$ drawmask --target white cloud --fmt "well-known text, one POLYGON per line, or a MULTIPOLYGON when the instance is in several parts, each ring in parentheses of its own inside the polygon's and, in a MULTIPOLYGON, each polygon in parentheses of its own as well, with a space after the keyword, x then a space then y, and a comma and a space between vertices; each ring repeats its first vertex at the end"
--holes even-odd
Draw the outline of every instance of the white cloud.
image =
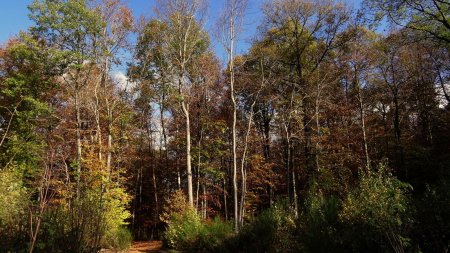
POLYGON ((111 76, 113 80, 117 86, 120 90, 126 90, 128 91, 136 86, 136 84, 135 82, 131 82, 128 78, 123 72, 119 71, 115 71, 111 73, 111 76))

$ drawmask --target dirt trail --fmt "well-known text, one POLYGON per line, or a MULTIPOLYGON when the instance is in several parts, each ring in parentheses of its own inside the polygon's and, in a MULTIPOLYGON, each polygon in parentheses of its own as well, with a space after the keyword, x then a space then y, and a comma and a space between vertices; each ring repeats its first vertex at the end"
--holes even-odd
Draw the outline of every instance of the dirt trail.
POLYGON ((164 251, 161 251, 162 247, 162 241, 142 241, 140 242, 134 242, 132 246, 127 252, 128 253, 160 253, 164 251))
POLYGON ((162 241, 137 241, 133 243, 129 250, 123 251, 118 251, 106 249, 102 249, 99 253, 119 253, 117 252, 126 253, 163 253, 167 252, 161 249, 163 245, 162 241))

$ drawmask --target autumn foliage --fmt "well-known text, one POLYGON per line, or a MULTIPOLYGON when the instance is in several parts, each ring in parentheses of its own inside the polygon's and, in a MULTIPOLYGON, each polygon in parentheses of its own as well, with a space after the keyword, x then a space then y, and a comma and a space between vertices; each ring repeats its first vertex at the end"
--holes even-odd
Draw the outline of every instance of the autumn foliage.
POLYGON ((250 39, 246 31, 250 3, 244 0, 223 0, 222 13, 213 13, 214 25, 208 26, 207 2, 202 0, 159 0, 147 17, 136 18, 123 0, 33 0, 28 7, 31 27, 5 42, 0 52, 0 252, 97 252, 103 249, 126 250, 134 240, 164 240, 165 247, 191 252, 447 252, 450 240, 450 172, 450 124, 449 5, 447 1, 365 0, 357 10, 340 1, 275 0, 265 2, 257 8, 260 19, 257 31, 250 39), (224 50, 215 52, 217 43, 224 50))

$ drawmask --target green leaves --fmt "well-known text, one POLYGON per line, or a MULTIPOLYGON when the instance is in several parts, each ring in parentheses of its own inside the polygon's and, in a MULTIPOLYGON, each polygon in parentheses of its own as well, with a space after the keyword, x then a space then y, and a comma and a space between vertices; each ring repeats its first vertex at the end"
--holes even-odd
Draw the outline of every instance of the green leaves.
POLYGON ((95 59, 96 54, 99 49, 95 46, 96 37, 101 33, 102 29, 105 25, 102 21, 100 15, 96 14, 95 10, 88 6, 90 1, 82 0, 59 0, 55 1, 45 0, 35 0, 29 7, 31 12, 30 17, 36 24, 34 27, 30 28, 32 34, 40 38, 45 39, 49 46, 54 47, 69 54, 66 59, 76 64, 83 64, 86 60, 95 59))
POLYGON ((44 146, 37 129, 44 126, 46 123, 44 119, 50 116, 52 113, 50 108, 46 101, 48 94, 54 86, 52 76, 48 74, 46 63, 51 62, 38 42, 25 34, 21 34, 20 39, 10 42, 2 52, 2 67, 3 71, 0 95, 0 113, 10 126, 7 131, 3 133, 5 138, 0 151, 4 154, 0 162, 6 164, 11 159, 19 163, 29 164, 32 167, 36 165, 40 158, 40 155, 44 146))
POLYGON ((2 239, 0 242, 0 249, 7 249, 12 250, 15 245, 14 245, 22 235, 21 234, 20 228, 26 226, 28 211, 28 207, 30 203, 30 196, 23 182, 23 176, 19 167, 14 165, 4 169, 0 169, 0 234, 2 235, 2 239))
MULTIPOLYGON (((410 185, 397 179, 392 175, 384 164, 380 164, 378 171, 369 171, 361 173, 361 180, 359 186, 351 191, 343 203, 342 210, 339 215, 341 221, 353 228, 354 230, 363 232, 362 240, 370 241, 374 239, 366 238, 372 233, 384 238, 390 243, 393 248, 407 246, 408 240, 405 235, 405 228, 409 220, 410 211, 409 198, 407 195, 412 189, 410 185)), ((376 239, 373 243, 380 243, 376 239)))
POLYGON ((407 0, 367 0, 366 3, 370 12, 373 12, 374 20, 378 22, 385 16, 388 20, 396 25, 410 29, 411 29, 426 37, 434 39, 438 41, 444 42, 444 45, 450 43, 450 4, 445 1, 425 0, 421 1, 407 0))
POLYGON ((0 194, 0 229, 5 228, 2 226, 9 225, 13 225, 16 219, 20 219, 26 212, 26 208, 28 199, 27 192, 22 180, 22 176, 20 172, 16 166, 12 166, 0 171, 0 190, 3 194, 0 194))
POLYGON ((395 178, 387 169, 385 165, 381 165, 376 172, 371 171, 363 173, 359 187, 352 191, 344 202, 343 207, 343 211, 340 216, 343 220, 351 222, 362 222, 367 223, 381 230, 394 226, 394 227, 402 225, 402 215, 405 214, 408 208, 408 199, 405 194, 412 189, 410 185, 402 182, 395 178))

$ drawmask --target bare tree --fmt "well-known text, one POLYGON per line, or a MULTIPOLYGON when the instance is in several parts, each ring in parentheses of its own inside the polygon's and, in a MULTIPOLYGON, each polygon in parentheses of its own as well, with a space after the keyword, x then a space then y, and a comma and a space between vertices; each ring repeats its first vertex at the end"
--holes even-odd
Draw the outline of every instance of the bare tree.
POLYGON ((171 0, 165 1, 159 0, 158 3, 159 8, 156 10, 160 18, 169 25, 166 31, 165 38, 168 43, 167 54, 176 72, 173 77, 177 87, 180 106, 185 119, 186 129, 186 158, 188 194, 188 199, 190 206, 194 207, 193 189, 192 178, 191 153, 190 108, 189 94, 188 90, 191 83, 189 71, 193 66, 200 51, 205 50, 206 34, 202 27, 202 21, 206 6, 204 0, 171 0))
POLYGON ((227 70, 229 74, 230 96, 232 104, 233 115, 232 128, 232 144, 233 174, 232 179, 233 187, 234 207, 235 231, 238 232, 239 226, 238 197, 237 174, 237 163, 236 140, 237 107, 235 91, 235 51, 236 41, 241 31, 243 18, 247 3, 247 0, 227 0, 226 5, 222 14, 222 15, 218 21, 218 36, 228 55, 228 66, 227 70))

